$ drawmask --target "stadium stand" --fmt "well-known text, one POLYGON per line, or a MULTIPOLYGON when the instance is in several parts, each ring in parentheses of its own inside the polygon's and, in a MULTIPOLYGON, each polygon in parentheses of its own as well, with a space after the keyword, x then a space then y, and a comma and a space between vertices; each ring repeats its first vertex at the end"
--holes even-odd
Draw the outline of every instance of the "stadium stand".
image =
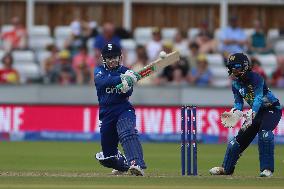
POLYGON ((268 36, 267 34, 268 39, 275 39, 279 37, 280 36, 279 31, 277 28, 272 28, 268 30, 268 36))
POLYGON ((224 61, 222 56, 219 54, 209 54, 207 55, 207 59, 209 66, 209 67, 213 74, 213 81, 212 85, 216 87, 224 87, 228 86, 230 82, 227 78, 228 78, 228 74, 227 70, 224 65, 224 61))
MULTIPOLYGON (((21 83, 25 83, 31 79, 36 79, 43 75, 44 72, 43 67, 43 63, 46 58, 50 56, 50 52, 46 50, 47 45, 55 44, 59 50, 64 49, 64 42, 70 37, 72 32, 69 25, 56 26, 53 33, 47 25, 39 25, 32 27, 28 34, 29 38, 29 48, 26 50, 14 50, 12 54, 14 58, 15 67, 19 72, 21 76, 21 83)), ((124 50, 125 62, 127 66, 131 66, 136 60, 136 49, 137 45, 146 45, 152 38, 152 31, 153 27, 138 27, 133 30, 133 38, 121 40, 121 45, 124 50)), ((261 65, 268 77, 270 77, 277 66, 277 56, 284 53, 284 40, 280 39, 279 29, 275 28, 270 28, 267 33, 267 37, 273 44, 275 54, 259 54, 253 55, 259 60, 261 65)), ((230 81, 227 77, 227 71, 224 65, 224 58, 219 52, 211 52, 214 54, 207 54, 208 65, 213 74, 213 81, 212 85, 216 87, 225 87, 229 85, 230 81)), ((171 28, 167 27, 165 28, 161 28, 162 40, 165 41, 173 41, 175 35, 178 31, 178 28, 171 28)), ((194 41, 200 30, 199 28, 189 28, 187 31, 187 41, 194 41)), ((95 38, 92 37, 87 40, 87 45, 89 54, 94 54, 94 50, 93 47, 95 38)), ((244 28, 244 32, 248 38, 254 33, 254 28, 244 28)), ((1 30, 1 34, 12 29, 12 25, 2 25, 1 30)), ((214 39, 218 40, 220 31, 220 27, 214 30, 214 39)), ((5 52, 0 50, 0 62, 5 52)))
POLYGON ((20 74, 20 82, 23 83, 30 82, 30 80, 38 79, 40 77, 40 73, 39 66, 36 64, 15 64, 15 68, 20 74))
POLYGON ((28 50, 22 51, 16 50, 12 52, 13 57, 15 65, 16 64, 31 64, 35 63, 35 56, 33 52, 33 51, 28 50))
POLYGON ((40 70, 38 65, 36 62, 35 55, 33 51, 27 50, 25 51, 13 51, 12 54, 14 61, 14 66, 16 70, 20 73, 20 82, 23 83, 27 82, 31 79, 36 79, 40 77, 40 70))
POLYGON ((3 33, 11 31, 13 28, 13 26, 11 25, 2 25, 1 30, 1 34, 3 34, 3 33))
POLYGON ((5 53, 4 51, 0 50, 0 63, 2 63, 2 59, 5 53))
POLYGON ((134 40, 138 43, 136 44, 140 44, 144 45, 149 41, 151 40, 152 36, 152 27, 136 27, 138 28, 134 29, 134 40))
POLYGON ((94 49, 95 38, 93 37, 89 39, 88 38, 87 45, 87 46, 89 54, 94 55, 94 51, 93 47, 94 49))
POLYGON ((248 39, 250 36, 253 36, 251 35, 255 32, 254 28, 244 28, 244 32, 246 35, 248 39))
POLYGON ((121 44, 122 48, 126 51, 126 60, 125 60, 127 65, 131 65, 135 62, 136 58, 136 45, 137 47, 136 41, 135 41, 132 39, 123 39, 122 41, 121 39, 121 44))
POLYGON ((59 26, 55 27, 55 32, 54 30, 55 36, 54 35, 55 39, 55 42, 57 47, 61 49, 63 49, 65 40, 71 35, 72 31, 70 27, 71 26, 59 26))
POLYGON ((277 65, 277 60, 275 55, 273 54, 269 54, 265 55, 255 55, 256 58, 260 61, 261 65, 264 69, 265 74, 270 77, 275 69, 276 69, 277 65))
POLYGON ((43 76, 44 72, 44 60, 50 56, 52 54, 48 51, 44 50, 43 51, 39 51, 37 54, 37 60, 39 63, 40 72, 43 76))
POLYGON ((280 40, 276 42, 274 48, 276 54, 284 54, 284 40, 280 40))
POLYGON ((31 49, 38 50, 42 50, 49 44, 50 44, 54 43, 53 39, 50 34, 50 30, 49 26, 45 25, 38 25, 40 26, 36 26, 32 27, 30 31, 29 32, 29 46, 31 49))
POLYGON ((162 36, 162 37, 164 40, 168 40, 173 41, 175 36, 178 31, 178 29, 176 28, 162 28, 161 32, 162 36))
POLYGON ((50 30, 49 26, 45 25, 35 25, 37 26, 33 26, 29 32, 29 36, 32 37, 43 37, 50 36, 50 30))
POLYGON ((220 28, 218 28, 214 30, 214 38, 217 40, 219 40, 220 36, 220 32, 221 32, 220 28))
POLYGON ((189 28, 187 34, 187 35, 190 40, 192 40, 196 37, 199 32, 199 29, 197 28, 189 28))

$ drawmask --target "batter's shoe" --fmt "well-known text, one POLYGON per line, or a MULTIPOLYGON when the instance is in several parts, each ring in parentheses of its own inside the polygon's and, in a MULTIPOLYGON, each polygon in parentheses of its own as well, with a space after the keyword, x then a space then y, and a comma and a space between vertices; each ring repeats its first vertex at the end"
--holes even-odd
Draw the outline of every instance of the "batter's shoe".
POLYGON ((144 176, 144 172, 142 168, 138 165, 131 165, 129 169, 129 170, 132 175, 139 176, 144 176))
POLYGON ((260 173, 260 177, 272 177, 273 175, 273 174, 270 170, 266 169, 264 170, 260 173))

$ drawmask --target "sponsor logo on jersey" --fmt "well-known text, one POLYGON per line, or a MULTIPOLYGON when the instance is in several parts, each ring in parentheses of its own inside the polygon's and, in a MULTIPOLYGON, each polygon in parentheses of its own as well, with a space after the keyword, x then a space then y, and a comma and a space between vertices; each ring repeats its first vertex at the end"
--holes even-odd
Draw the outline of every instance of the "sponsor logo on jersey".
POLYGON ((107 87, 105 92, 108 94, 116 94, 114 93, 119 94, 121 94, 121 92, 122 94, 121 89, 117 89, 116 87, 107 87))

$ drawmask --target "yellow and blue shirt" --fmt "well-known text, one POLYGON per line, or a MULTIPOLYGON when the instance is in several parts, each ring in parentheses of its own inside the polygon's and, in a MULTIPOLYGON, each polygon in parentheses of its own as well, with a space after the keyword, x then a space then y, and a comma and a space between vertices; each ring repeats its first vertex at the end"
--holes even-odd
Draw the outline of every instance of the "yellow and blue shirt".
POLYGON ((245 82, 239 79, 233 81, 232 84, 232 89, 234 96, 235 101, 234 104, 234 108, 235 108, 242 111, 244 102, 244 100, 250 105, 253 111, 257 113, 259 109, 268 107, 273 106, 278 106, 280 109, 279 101, 269 89, 266 84, 266 83, 262 77, 258 74, 254 72, 248 72, 247 75, 245 82))

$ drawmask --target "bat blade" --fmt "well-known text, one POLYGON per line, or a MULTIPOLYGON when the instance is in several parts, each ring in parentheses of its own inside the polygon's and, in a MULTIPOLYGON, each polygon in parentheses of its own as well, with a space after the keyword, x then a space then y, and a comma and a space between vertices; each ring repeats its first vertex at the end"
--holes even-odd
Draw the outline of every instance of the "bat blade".
MULTIPOLYGON (((143 68, 139 71, 137 72, 140 74, 141 78, 140 80, 154 73, 154 72, 158 72, 163 70, 163 68, 164 68, 179 61, 180 60, 180 56, 178 52, 176 51, 173 52, 168 54, 167 55, 165 58, 159 58, 153 62, 152 62, 148 65, 143 68)), ((115 87, 118 89, 120 89, 122 86, 122 84, 120 84, 115 87)))
POLYGON ((164 68, 179 61, 180 57, 178 52, 176 50, 175 52, 169 53, 166 57, 162 59, 160 58, 151 63, 143 68, 143 69, 138 72, 141 76, 143 78, 148 76, 155 72, 159 72, 160 71, 164 68))

